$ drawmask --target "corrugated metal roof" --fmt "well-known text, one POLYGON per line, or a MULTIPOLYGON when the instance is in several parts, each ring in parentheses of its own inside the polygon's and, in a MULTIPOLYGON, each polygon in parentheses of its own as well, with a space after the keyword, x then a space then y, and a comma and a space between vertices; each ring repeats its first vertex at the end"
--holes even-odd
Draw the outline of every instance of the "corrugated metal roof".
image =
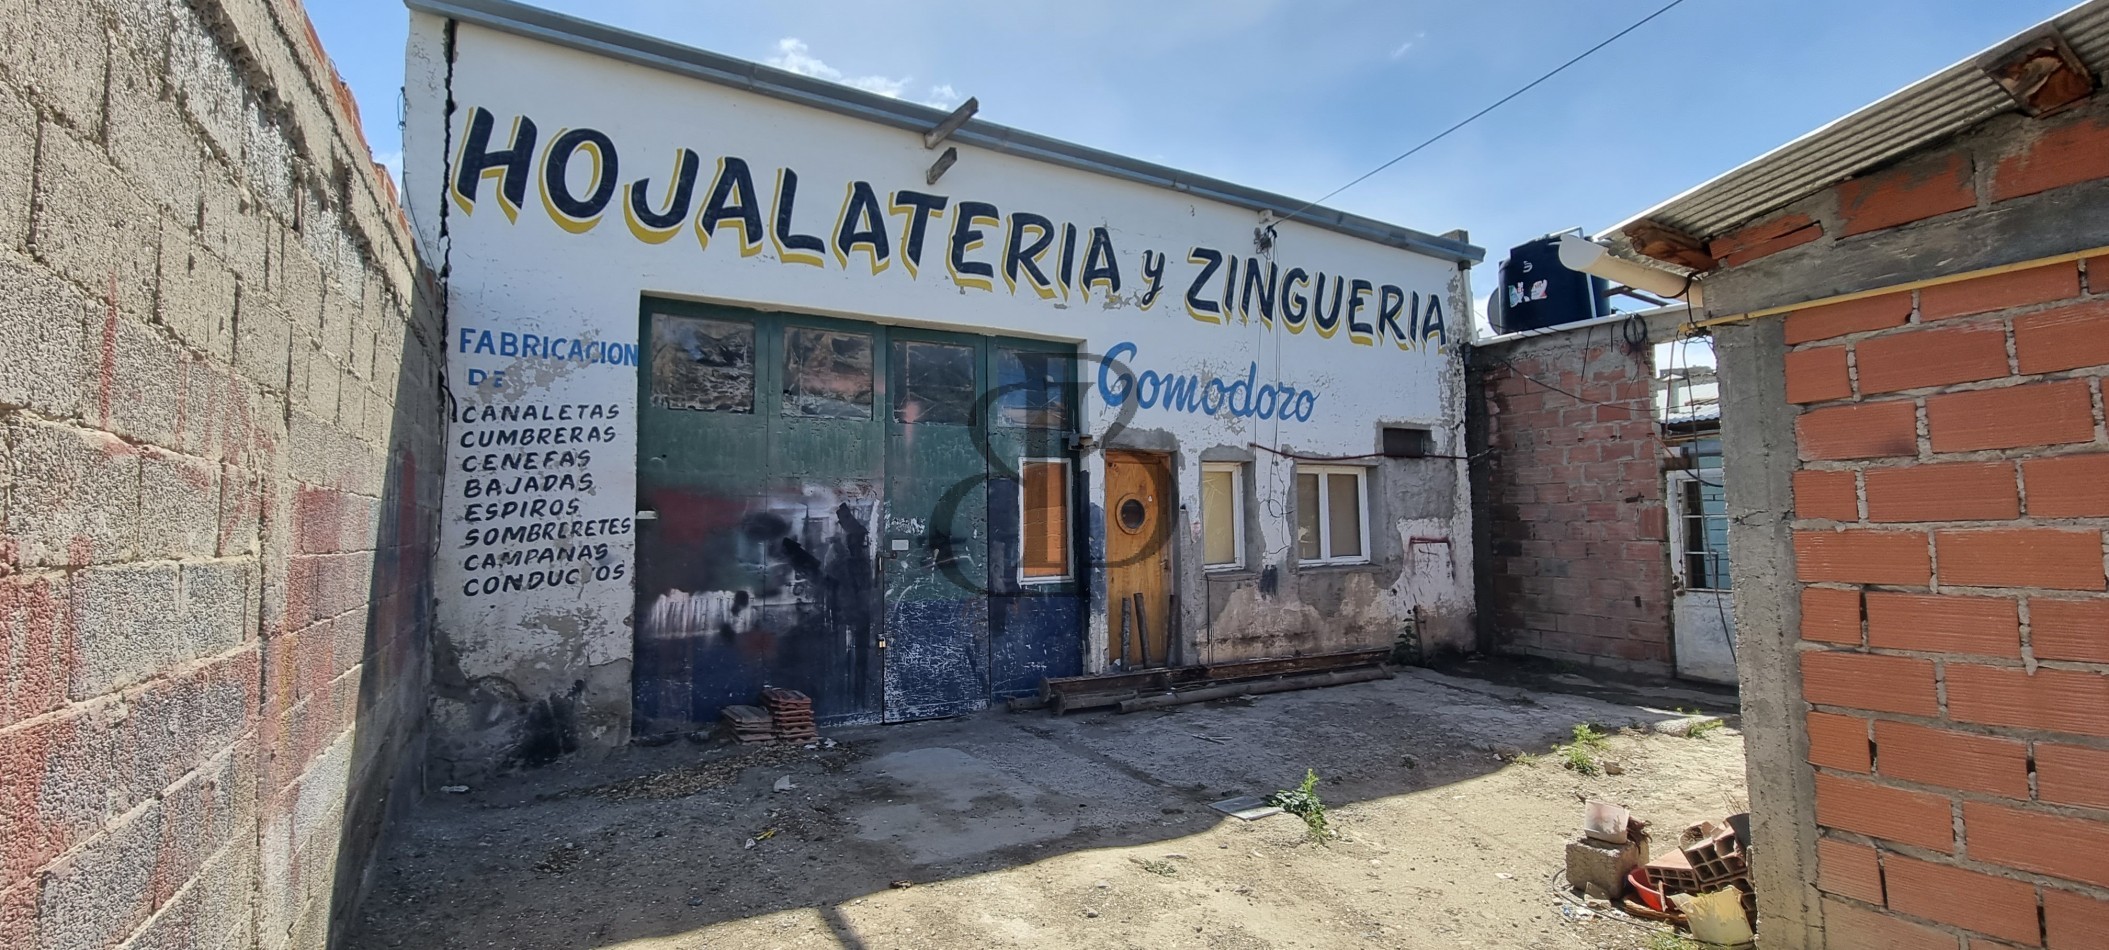
POLYGON ((1650 220, 1701 238, 1713 238, 1769 214, 1823 188, 1965 130, 1997 114, 2017 108, 2015 101, 1979 68, 1986 56, 2055 27, 2090 70, 2098 74, 2109 68, 2109 0, 2089 0, 2056 17, 1825 126, 1606 230, 1610 235, 1637 221, 1650 220))
MULTIPOLYGON (((506 0, 404 0, 410 9, 906 130, 924 132, 945 118, 949 111, 908 102, 506 0)), ((950 140, 966 145, 1189 194, 1199 198, 1285 217, 1293 214, 1300 223, 1462 264, 1478 264, 1486 251, 1463 240, 1434 235, 1235 184, 976 119, 953 134, 950 140)))
POLYGON ((1703 422, 1719 422, 1722 416, 1721 406, 1717 404, 1696 407, 1687 411, 1668 413, 1663 420, 1666 425, 1689 424, 1703 422))

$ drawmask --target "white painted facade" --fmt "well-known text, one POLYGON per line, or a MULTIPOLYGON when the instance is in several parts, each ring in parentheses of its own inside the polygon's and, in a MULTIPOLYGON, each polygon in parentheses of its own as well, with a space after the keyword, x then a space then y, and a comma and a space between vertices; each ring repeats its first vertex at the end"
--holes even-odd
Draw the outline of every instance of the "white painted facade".
MULTIPOLYGON (((1428 428, 1436 455, 1463 456, 1463 372, 1457 351, 1470 334, 1468 273, 1456 262, 1294 220, 1277 226, 1271 250, 1255 251, 1259 212, 1169 189, 961 143, 958 161, 933 187, 924 178, 936 155, 911 131, 419 11, 409 41, 404 186, 416 233, 445 286, 452 423, 437 587, 444 651, 435 728, 462 758, 499 754, 508 717, 569 698, 581 748, 624 740, 634 595, 630 580, 635 507, 638 311, 643 294, 871 321, 1074 342, 1083 355, 1083 428, 1104 447, 1137 432, 1177 444, 1180 499, 1200 498, 1201 459, 1248 458, 1249 569, 1293 572, 1293 460, 1265 449, 1315 456, 1371 456, 1384 424, 1428 428), (1351 293, 1366 280, 1351 331, 1347 306, 1334 332, 1322 334, 1310 317, 1293 333, 1280 298, 1270 320, 1244 307, 1213 318, 1188 306, 1189 289, 1206 265, 1198 247, 1249 260, 1323 274, 1351 293), (1290 386, 1308 394, 1308 409, 1289 419, 1197 411, 1109 404, 1123 384, 1091 358, 1111 352, 1135 372, 1222 379, 1227 400, 1236 381, 1290 386), (808 262, 767 234, 744 245, 739 227, 721 223, 704 243, 696 220, 727 155, 746 161, 763 205, 776 203, 782 168, 798 176, 791 231, 821 236, 831 247, 808 262), (551 143, 570 129, 597 129, 612 145, 614 197, 596 219, 568 219, 542 192, 551 143), (867 182, 882 204, 903 189, 948 196, 943 217, 930 219, 919 262, 904 259, 908 213, 887 209, 888 257, 833 248, 854 182, 867 182), (494 117, 490 149, 505 149, 524 116, 538 131, 524 202, 509 208, 496 171, 465 195, 450 181, 475 109, 494 117), (1005 281, 1004 246, 1017 211, 1078 227, 1077 267, 1067 284, 1005 281), (562 488, 532 495, 487 495, 486 433, 552 428, 544 473, 570 477, 562 488), (606 554, 557 566, 557 580, 514 589, 503 579, 534 567, 475 565, 475 555, 547 547, 518 533, 552 523, 606 554), (651 207, 665 208, 679 150, 693 150, 702 161, 689 213, 662 239, 625 218, 625 185, 649 177, 651 207), (985 202, 1001 211, 963 258, 994 265, 994 279, 978 285, 947 268, 960 202, 985 202), (1092 229, 1103 228, 1121 284, 1116 293, 1080 280, 1092 229), (1163 255, 1162 282, 1151 300, 1145 254, 1163 255), (1402 309, 1380 320, 1385 286, 1398 288, 1402 309), (558 516, 519 510, 535 498, 562 505, 558 516), (509 542, 481 543, 490 529, 517 529, 509 542)), ((1456 458, 1377 466, 1369 486, 1379 565, 1336 587, 1355 590, 1353 609, 1396 628, 1419 613, 1426 648, 1469 646, 1473 595, 1466 462, 1456 458)), ((1286 579, 1269 598, 1234 584, 1206 608, 1195 519, 1178 579, 1194 641, 1233 597, 1247 604, 1223 623, 1328 622, 1340 604, 1301 603, 1286 579)), ((563 185, 575 198, 594 192, 597 148, 576 149, 563 185)), ((1094 607, 1085 657, 1103 657, 1107 612, 1094 607)), ((1077 460, 1088 485, 1101 485, 1102 453, 1086 449, 1077 460)), ((1221 307, 1225 275, 1219 271, 1196 295, 1221 307)), ((1042 267, 1059 271, 1059 234, 1042 267)))

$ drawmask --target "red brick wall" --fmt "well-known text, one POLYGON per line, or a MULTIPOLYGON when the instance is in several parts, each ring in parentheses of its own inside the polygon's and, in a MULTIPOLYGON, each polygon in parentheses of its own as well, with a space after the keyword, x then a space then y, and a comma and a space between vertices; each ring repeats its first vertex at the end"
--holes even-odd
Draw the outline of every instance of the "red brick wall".
POLYGON ((1484 416, 1483 458, 1475 491, 1484 539, 1480 572, 1482 624, 1497 651, 1650 672, 1669 672, 1672 660, 1666 522, 1660 466, 1661 440, 1651 409, 1652 349, 1623 345, 1617 327, 1594 327, 1474 349, 1474 392, 1484 416))
MULTIPOLYGON (((1798 311, 1786 316, 1788 398, 1799 406, 1794 545, 1802 600, 1801 667, 1819 824, 1818 879, 1830 947, 2109 947, 2109 573, 2105 573, 2104 528, 2109 525, 2109 438, 2103 426, 2103 375, 2109 371, 2109 259, 2041 267, 1798 311)), ((1839 190, 1848 219, 1891 225, 1911 214, 1951 209, 1971 183, 1953 160, 1916 164, 1888 181, 1839 190)), ((2014 187, 2003 164, 1994 177, 2002 193, 2014 187)), ((2051 173, 2024 162, 2030 181, 2051 173)))

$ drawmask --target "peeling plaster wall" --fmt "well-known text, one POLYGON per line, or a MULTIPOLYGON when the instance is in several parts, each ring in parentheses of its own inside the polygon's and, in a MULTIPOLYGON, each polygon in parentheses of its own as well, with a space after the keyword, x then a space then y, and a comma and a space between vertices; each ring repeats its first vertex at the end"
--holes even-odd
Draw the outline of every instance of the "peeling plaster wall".
MULTIPOLYGON (((1383 423, 1432 429, 1435 453, 1461 456, 1463 381, 1457 345, 1470 326, 1467 274, 1449 262, 1298 223, 1281 224, 1271 254, 1278 266, 1365 280, 1359 323, 1373 324, 1384 285, 1395 286, 1397 333, 1357 345, 1345 317, 1330 332, 1246 312, 1219 319, 1224 279, 1196 285, 1207 249, 1252 259, 1257 214, 1162 189, 962 145, 958 162, 935 187, 923 184, 932 154, 915 134, 439 17, 414 14, 409 56, 405 183, 423 247, 446 270, 453 419, 443 546, 451 552, 492 550, 488 532, 552 521, 583 525, 607 555, 551 584, 448 557, 441 562, 434 764, 456 777, 619 745, 630 736, 636 494, 640 296, 1074 342, 1083 355, 1081 428, 1104 446, 1171 452, 1180 499, 1197 499, 1202 454, 1227 447, 1250 456, 1248 579, 1202 579, 1196 511, 1175 536, 1181 661, 1389 645, 1419 609, 1431 647, 1464 647, 1471 634, 1470 518, 1463 464, 1454 460, 1386 462, 1370 469, 1372 566, 1300 568, 1292 554, 1293 463, 1249 444, 1329 457, 1375 453, 1383 423), (561 468, 592 483, 560 494, 561 516, 492 511, 467 470, 487 433, 549 425, 548 414, 570 411, 591 454, 561 468), (906 215, 882 215, 892 255, 882 269, 870 251, 798 251, 790 235, 839 235, 856 197, 850 183, 869 183, 881 202, 914 189, 948 197, 948 211, 931 223, 918 270, 906 258, 906 215), (579 218, 543 196, 552 180, 577 209, 601 184, 584 153, 550 178, 549 144, 566 130, 592 138, 617 193, 647 177, 648 211, 681 199, 666 189, 682 148, 696 151, 701 169, 684 214, 669 232, 652 231, 614 199, 579 218), (1310 398, 1296 419, 1137 406, 1143 371, 1268 389, 1286 383, 1310 398), (1042 290, 998 264, 1018 213, 1078 226, 1078 282, 1042 290), (699 241, 698 214, 737 162, 752 171, 761 235, 727 223, 699 241), (965 201, 999 208, 962 260, 996 264, 984 285, 946 273, 965 201), (534 155, 474 178, 466 195, 448 173, 464 153, 490 157, 522 140, 522 117, 536 129, 534 155), (1080 281, 1097 230, 1122 271, 1117 292, 1080 281), (776 223, 787 168, 798 180, 794 209, 776 223), (1144 252, 1156 253, 1163 284, 1151 295, 1144 252), (502 199, 509 174, 521 177, 514 201, 502 199)), ((1105 545, 1103 453, 1079 455, 1085 547, 1094 561, 1105 545)), ((1086 667, 1103 663, 1108 627, 1103 574, 1087 571, 1086 667)), ((546 550, 550 544, 501 538, 496 548, 546 550)), ((1043 263, 1053 273, 1063 256, 1059 239, 1043 263)), ((890 525, 927 514, 892 511, 890 525)))
MULTIPOLYGON (((1455 459, 1387 459, 1368 466, 1371 491, 1371 563, 1367 565, 1299 565, 1293 556, 1293 461, 1261 455, 1246 507, 1288 512, 1289 518, 1248 517, 1248 531, 1278 532, 1258 560, 1259 570, 1189 571, 1181 590, 1200 590, 1206 599, 1187 613, 1191 631, 1186 643, 1193 661, 1208 662, 1387 647, 1413 623, 1425 651, 1464 651, 1471 646, 1473 618, 1470 536, 1466 482, 1455 459)), ((1200 564, 1201 550, 1189 537, 1181 563, 1200 564)), ((1198 477, 1187 497, 1198 495, 1198 477)))
POLYGON ((297 3, 286 0, 71 0, 9 6, 0 23, 0 342, 11 355, 0 375, 0 946, 46 950, 327 947, 357 909, 387 817, 418 796, 441 462, 438 328, 389 179, 372 164, 353 109, 297 3))

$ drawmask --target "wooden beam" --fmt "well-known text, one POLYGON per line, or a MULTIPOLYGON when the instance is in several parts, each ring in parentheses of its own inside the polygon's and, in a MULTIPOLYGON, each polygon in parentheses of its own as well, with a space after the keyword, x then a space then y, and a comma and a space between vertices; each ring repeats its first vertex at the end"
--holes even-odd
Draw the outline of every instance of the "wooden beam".
POLYGON ((926 184, 935 185, 940 178, 956 163, 958 155, 956 147, 947 147, 926 173, 926 184))
POLYGON ((925 132, 923 138, 926 149, 934 149, 970 120, 978 111, 978 98, 970 97, 936 126, 925 132))

